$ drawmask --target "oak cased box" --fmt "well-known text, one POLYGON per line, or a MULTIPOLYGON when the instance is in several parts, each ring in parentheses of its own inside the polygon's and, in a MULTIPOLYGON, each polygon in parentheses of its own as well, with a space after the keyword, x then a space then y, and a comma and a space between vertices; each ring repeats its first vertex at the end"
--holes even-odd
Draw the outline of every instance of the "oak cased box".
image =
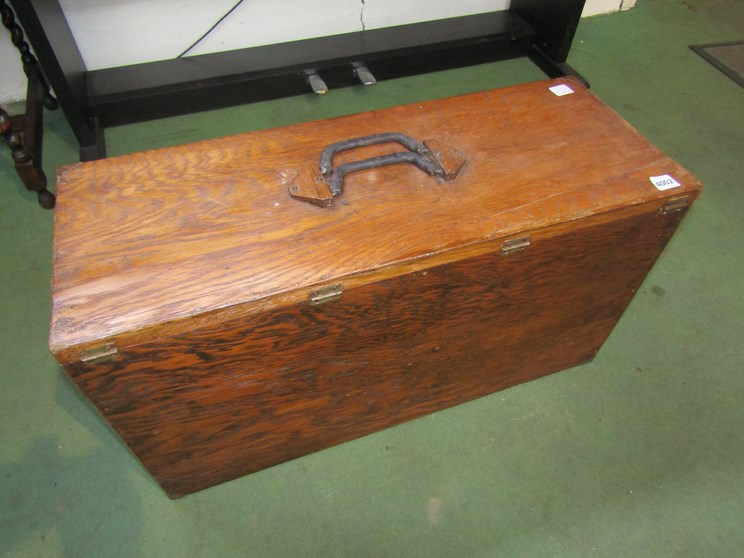
POLYGON ((576 82, 565 78, 77 164, 61 169, 57 181, 51 348, 61 365, 170 496, 180 496, 592 359, 603 343, 700 190, 698 182, 576 82), (343 139, 399 131, 430 146, 420 152, 392 142, 340 150, 332 159, 336 169, 351 163, 330 208, 325 175, 315 171, 323 147, 343 139), (357 170, 353 162, 411 152, 404 163, 357 170), (428 174, 418 157, 460 168, 446 177, 428 174), (667 175, 678 185, 662 191, 649 178, 667 175), (567 84, 574 92, 558 97, 548 87, 567 84), (302 202, 299 189, 319 205, 302 202))

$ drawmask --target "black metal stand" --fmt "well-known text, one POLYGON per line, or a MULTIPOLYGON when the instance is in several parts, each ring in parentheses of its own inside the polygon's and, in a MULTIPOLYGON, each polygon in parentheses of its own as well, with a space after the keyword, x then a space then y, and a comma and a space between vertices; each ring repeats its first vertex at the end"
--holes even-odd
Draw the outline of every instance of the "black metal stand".
POLYGON ((314 89, 350 86, 368 80, 370 75, 381 80, 518 57, 528 57, 550 76, 579 75, 565 63, 585 0, 512 0, 510 10, 286 43, 88 72, 57 0, 11 0, 80 145, 81 161, 105 157, 104 127, 307 93, 314 89))

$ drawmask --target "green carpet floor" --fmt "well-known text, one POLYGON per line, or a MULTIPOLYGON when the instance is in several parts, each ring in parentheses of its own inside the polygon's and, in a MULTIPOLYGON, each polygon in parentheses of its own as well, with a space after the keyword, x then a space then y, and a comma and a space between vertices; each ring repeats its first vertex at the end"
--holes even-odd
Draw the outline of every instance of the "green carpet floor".
MULTIPOLYGON (((744 28, 744 3, 739 0, 639 0, 637 7, 625 13, 582 20, 569 61, 592 82, 593 91, 667 153, 695 173, 706 189, 594 362, 373 435, 171 502, 66 378, 47 350, 53 213, 40 208, 14 174, 8 149, 0 149, 0 556, 128 557, 297 556, 473 557, 477 556, 738 557, 744 552, 744 90, 688 49, 688 45, 739 39, 744 28)), ((333 91, 322 98, 309 96, 111 129, 106 132, 110 155, 540 79, 542 75, 526 61, 514 61, 382 83, 370 88, 333 91)), ((47 113, 44 164, 51 177, 59 165, 76 161, 77 144, 60 113, 47 113)))

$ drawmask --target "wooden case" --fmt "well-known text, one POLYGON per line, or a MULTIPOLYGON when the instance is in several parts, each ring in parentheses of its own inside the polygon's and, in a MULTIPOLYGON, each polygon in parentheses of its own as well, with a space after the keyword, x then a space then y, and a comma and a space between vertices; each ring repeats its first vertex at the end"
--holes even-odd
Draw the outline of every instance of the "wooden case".
MULTIPOLYGON (((576 81, 558 79, 62 167, 57 180, 51 348, 58 361, 170 496, 180 496, 592 359, 699 192, 700 184, 576 81), (339 140, 393 131, 406 133, 466 161, 456 178, 446 181, 405 163, 348 174, 333 207, 318 207, 290 197, 293 187, 323 189, 323 177, 312 173, 323 147, 339 140)), ((396 144, 380 144, 344 151, 335 156, 336 165, 405 150, 396 144)))

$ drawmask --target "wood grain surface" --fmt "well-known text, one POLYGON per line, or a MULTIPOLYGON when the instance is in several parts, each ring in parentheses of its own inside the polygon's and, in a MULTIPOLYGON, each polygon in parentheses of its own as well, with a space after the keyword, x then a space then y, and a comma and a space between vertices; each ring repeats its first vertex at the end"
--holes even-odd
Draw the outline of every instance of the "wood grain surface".
MULTIPOLYGON (((668 158, 575 81, 560 80, 537 83, 134 154, 65 167, 58 173, 55 236, 51 345, 62 360, 76 361, 85 347, 146 328, 156 328, 180 319, 187 329, 193 316, 251 302, 269 303, 276 296, 342 278, 409 262, 464 246, 647 201, 696 191, 700 186, 690 174, 668 158), (286 188, 306 162, 316 161, 324 145, 347 138, 396 130, 418 139, 434 138, 463 152, 469 161, 456 180, 442 183, 407 164, 347 176, 344 197, 332 208, 318 208, 291 199, 286 188), (671 173, 683 186, 675 191, 658 192, 647 177, 671 173), (547 87, 560 82, 569 82, 576 93, 557 98, 547 87)), ((339 154, 337 164, 397 149, 392 146, 375 146, 339 154)))
POLYGON ((498 251, 346 290, 338 300, 320 305, 303 303, 221 323, 215 322, 185 333, 123 349, 114 361, 101 364, 69 364, 66 369, 169 495, 178 497, 428 413, 590 360, 607 336, 673 231, 681 214, 663 215, 657 212, 601 222, 548 237, 537 236, 525 251, 503 256, 498 251))
MULTIPOLYGON (((589 360, 601 346, 701 188, 698 182, 573 80, 554 80, 75 165, 62 170, 58 179, 51 343, 56 358, 169 495, 180 496, 589 360), (434 138, 463 152, 468 162, 454 181, 441 182, 406 164, 348 175, 342 198, 330 209, 291 200, 286 188, 308 162, 316 160, 324 146, 344 138, 398 130, 416 138, 434 138), (84 362, 85 351, 100 346, 116 348, 109 362, 84 362), (649 176, 672 174, 682 186, 661 192, 650 183, 649 176), (557 98, 547 87, 567 82, 576 93, 557 98), (505 254, 505 247, 514 239, 530 239, 525 250, 505 254), (310 300, 328 288, 340 296, 320 305, 310 300)), ((376 146, 338 155, 337 163, 388 153, 396 147, 376 146)))

